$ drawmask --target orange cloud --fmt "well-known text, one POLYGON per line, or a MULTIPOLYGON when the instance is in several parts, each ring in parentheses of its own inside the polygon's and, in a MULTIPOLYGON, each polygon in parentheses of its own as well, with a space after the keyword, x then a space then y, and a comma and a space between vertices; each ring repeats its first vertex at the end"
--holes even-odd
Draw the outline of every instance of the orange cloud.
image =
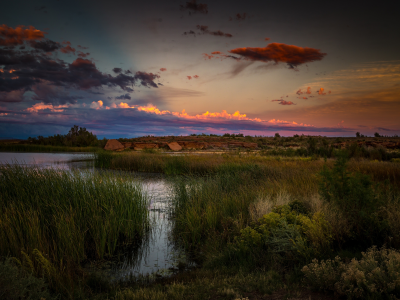
POLYGON ((215 51, 210 54, 218 55, 216 54, 223 54, 219 51, 215 51))
POLYGON ((52 104, 46 104, 42 102, 36 104, 31 107, 26 109, 29 112, 33 113, 37 113, 38 111, 48 109, 52 111, 53 112, 62 112, 65 110, 62 108, 66 108, 70 106, 66 104, 64 105, 53 106, 52 104))
MULTIPOLYGON (((314 127, 313 125, 307 124, 274 119, 268 120, 263 120, 259 118, 250 118, 245 114, 241 114, 238 110, 232 114, 229 113, 225 110, 219 113, 217 112, 211 113, 208 111, 202 114, 190 115, 183 109, 182 112, 172 112, 168 110, 160 110, 155 106, 151 104, 146 106, 130 105, 121 101, 120 104, 116 105, 113 102, 112 108, 135 109, 144 112, 159 115, 172 115, 176 117, 184 119, 197 120, 211 120, 215 119, 234 120, 241 120, 254 122, 258 123, 269 124, 277 124, 289 126, 295 126, 314 127)), ((282 101, 285 103, 281 105, 294 105, 294 103, 290 101, 280 100, 274 100, 277 101, 282 101)))
POLYGON ((71 66, 73 66, 77 68, 78 68, 86 66, 94 67, 95 69, 95 64, 91 61, 87 59, 78 58, 72 62, 71 66))
POLYGON ((26 27, 21 25, 16 27, 15 29, 4 24, 0 26, 0 46, 10 46, 21 45, 25 41, 29 41, 40 40, 44 38, 44 34, 48 34, 47 33, 34 28, 33 26, 26 27))
POLYGON ((269 41, 271 39, 267 37, 266 39, 265 37, 265 41, 269 41))
MULTIPOLYGON (((206 59, 210 59, 214 57, 213 55, 209 55, 205 53, 203 53, 203 57, 206 59)), ((218 52, 220 51, 215 51, 218 52)), ((219 52, 218 54, 220 54, 219 52)))
POLYGON ((168 70, 165 68, 160 68, 160 70, 161 72, 166 71, 168 70))
POLYGON ((118 107, 123 108, 130 108, 130 107, 127 103, 121 102, 118 106, 118 107))
POLYGON ((187 76, 188 80, 191 80, 192 78, 192 76, 187 76))
POLYGON ((320 95, 326 95, 326 92, 324 92, 324 88, 321 88, 316 92, 320 95))
POLYGON ((90 106, 90 107, 95 109, 98 110, 102 108, 104 103, 102 102, 104 101, 100 100, 96 102, 94 100, 92 103, 90 106))
POLYGON ((307 91, 306 92, 307 94, 311 94, 311 88, 309 87, 307 87, 307 91))
POLYGON ((289 45, 281 43, 271 43, 264 47, 246 47, 233 49, 228 52, 239 55, 243 58, 241 59, 256 61, 268 62, 273 61, 277 63, 280 62, 286 63, 292 68, 298 65, 309 62, 321 60, 326 54, 317 49, 306 47, 300 47, 293 45, 289 45))
POLYGON ((61 52, 66 53, 75 53, 76 49, 71 47, 71 46, 68 45, 68 46, 61 48, 60 49, 61 52))
POLYGON ((198 75, 194 75, 194 76, 192 77, 196 79, 200 77, 198 75))

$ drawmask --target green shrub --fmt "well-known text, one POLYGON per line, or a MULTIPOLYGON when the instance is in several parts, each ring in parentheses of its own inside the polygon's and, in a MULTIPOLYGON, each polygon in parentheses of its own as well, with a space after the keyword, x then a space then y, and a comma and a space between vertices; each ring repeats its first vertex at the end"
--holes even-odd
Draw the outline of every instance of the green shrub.
POLYGON ((342 155, 337 158, 333 169, 329 169, 325 166, 320 173, 319 188, 320 194, 324 200, 331 204, 333 208, 339 210, 349 223, 353 234, 352 238, 361 243, 371 245, 379 239, 385 229, 385 223, 377 217, 377 213, 381 203, 376 195, 372 181, 369 176, 358 173, 351 174, 346 168, 347 157, 342 155))
POLYGON ((111 162, 114 156, 111 152, 103 151, 99 151, 95 153, 95 167, 98 168, 110 168, 111 164, 111 162))
POLYGON ((276 206, 271 213, 266 214, 255 223, 241 230, 240 235, 236 237, 234 242, 231 246, 230 254, 237 257, 240 260, 247 257, 252 259, 259 260, 265 258, 259 256, 268 255, 272 256, 275 261, 278 260, 282 262, 288 261, 292 261, 310 260, 312 257, 319 256, 328 251, 332 240, 331 229, 329 224, 320 212, 310 215, 306 214, 306 210, 297 200, 287 205, 276 206), (297 209, 305 213, 299 213, 297 209))
POLYGON ((351 298, 372 299, 397 299, 400 295, 400 252, 395 250, 382 248, 379 251, 375 246, 362 253, 362 260, 352 259, 350 263, 344 263, 338 256, 333 260, 328 260, 319 262, 315 258, 312 263, 303 267, 302 271, 305 276, 305 282, 315 289, 333 291, 340 295, 351 298))
POLYGON ((4 261, 0 262, 0 299, 15 300, 23 299, 30 300, 39 300, 44 299, 48 300, 53 299, 49 294, 46 282, 43 278, 37 278, 20 266, 11 258, 6 258, 4 261))

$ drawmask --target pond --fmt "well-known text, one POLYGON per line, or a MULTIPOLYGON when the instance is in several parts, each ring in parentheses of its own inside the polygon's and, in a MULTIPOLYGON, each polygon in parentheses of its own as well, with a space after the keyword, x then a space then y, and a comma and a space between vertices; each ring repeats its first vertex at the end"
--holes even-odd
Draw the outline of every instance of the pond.
MULTIPOLYGON (((171 194, 171 184, 167 178, 161 174, 143 173, 135 173, 135 177, 142 187, 143 191, 147 194, 149 201, 148 209, 151 221, 151 229, 149 234, 141 243, 121 255, 118 260, 110 264, 91 264, 85 267, 92 269, 100 270, 112 280, 123 280, 128 279, 132 276, 156 276, 168 276, 177 270, 180 265, 189 266, 193 264, 186 257, 183 250, 178 247, 171 239, 172 220, 169 217, 169 213, 171 194)), ((45 168, 57 168, 67 170, 71 170, 76 169, 95 172, 98 171, 94 167, 94 158, 93 154, 83 153, 20 153, 0 152, 0 164, 19 164, 29 166, 39 166, 45 168)))
POLYGON ((0 152, 0 165, 8 163, 11 164, 17 163, 21 165, 30 166, 36 165, 41 167, 48 168, 52 167, 66 170, 77 169, 75 168, 81 169, 94 168, 94 155, 91 153, 37 153, 15 152, 0 152))

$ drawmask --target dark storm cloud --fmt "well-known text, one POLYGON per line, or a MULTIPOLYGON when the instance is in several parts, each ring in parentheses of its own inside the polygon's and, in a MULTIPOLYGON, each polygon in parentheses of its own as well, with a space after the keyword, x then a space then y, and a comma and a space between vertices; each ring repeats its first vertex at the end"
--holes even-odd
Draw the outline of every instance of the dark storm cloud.
POLYGON ((193 1, 188 2, 187 1, 185 5, 180 5, 181 10, 185 10, 189 11, 189 14, 194 13, 202 13, 207 14, 208 12, 208 8, 207 4, 196 3, 198 2, 195 0, 191 0, 193 1))
POLYGON ((80 96, 69 95, 63 88, 41 83, 33 86, 32 91, 36 94, 32 98, 32 100, 40 101, 46 103, 51 103, 64 104, 68 103, 75 104, 80 99, 84 97, 80 96))
POLYGON ((197 29, 199 29, 201 33, 205 34, 209 34, 217 36, 232 37, 232 34, 226 33, 223 32, 219 30, 217 31, 210 31, 206 25, 196 25, 197 29))
POLYGON ((42 41, 31 41, 29 44, 32 48, 46 52, 52 52, 61 48, 61 45, 58 43, 51 40, 46 40, 42 41))
POLYGON ((86 58, 84 57, 86 57, 90 55, 90 53, 89 52, 85 53, 81 51, 77 51, 78 55, 77 53, 78 57, 86 58))
POLYGON ((246 19, 247 15, 247 13, 243 13, 243 14, 238 13, 235 15, 236 16, 232 18, 231 16, 229 19, 229 21, 235 20, 240 21, 242 21, 246 19))
POLYGON ((194 35, 195 37, 196 33, 192 30, 191 30, 187 32, 182 33, 184 34, 182 35, 194 35))
POLYGON ((301 47, 279 43, 272 43, 265 47, 246 47, 233 49, 228 52, 239 55, 244 59, 248 60, 257 61, 268 62, 273 61, 277 63, 282 62, 286 63, 292 68, 304 63, 315 61, 322 60, 326 53, 322 53, 319 49, 317 49, 306 47, 301 47))
POLYGON ((279 100, 270 100, 273 102, 280 102, 277 104, 284 105, 297 105, 291 101, 286 101, 282 99, 277 99, 279 100))
POLYGON ((129 94, 127 94, 129 93, 125 94, 115 97, 116 100, 131 100, 131 98, 129 94))
MULTIPOLYGON (((3 71, 0 75, 0 91, 5 92, 9 92, 19 90, 31 90, 33 85, 40 83, 43 81, 57 86, 70 87, 85 90, 107 86, 111 87, 117 86, 128 92, 134 91, 129 87, 136 84, 148 87, 158 87, 154 80, 160 76, 155 74, 138 71, 132 76, 130 71, 125 74, 120 73, 115 76, 108 75, 99 71, 94 63, 90 60, 79 57, 71 63, 67 63, 60 59, 54 58, 43 53, 55 45, 45 40, 46 44, 33 44, 38 47, 34 50, 20 50, 0 48, 0 65, 4 66, 3 71)), ((63 48, 70 47, 70 42, 63 42, 67 46, 63 48)))
POLYGON ((157 74, 150 73, 139 71, 137 71, 133 77, 135 81, 140 81, 140 83, 142 86, 151 87, 149 86, 157 88, 157 84, 153 81, 157 78, 159 78, 161 77, 157 74))
POLYGON ((11 92, 0 92, 0 102, 10 103, 21 102, 24 100, 23 96, 24 92, 22 91, 13 91, 11 92))
POLYGON ((112 71, 117 74, 120 74, 122 72, 122 68, 116 68, 118 67, 114 68, 113 67, 112 71))
POLYGON ((393 131, 393 130, 386 128, 380 127, 376 127, 377 130, 388 131, 393 131))
POLYGON ((61 52, 66 54, 69 53, 73 53, 75 54, 76 49, 72 47, 70 42, 69 41, 65 41, 61 43, 67 46, 64 46, 66 47, 60 48, 60 50, 61 52))

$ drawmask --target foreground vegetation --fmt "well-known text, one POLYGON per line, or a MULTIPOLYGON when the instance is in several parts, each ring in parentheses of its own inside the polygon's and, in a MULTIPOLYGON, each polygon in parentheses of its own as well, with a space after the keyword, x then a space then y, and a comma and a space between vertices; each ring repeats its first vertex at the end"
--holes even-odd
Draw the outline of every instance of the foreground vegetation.
MULTIPOLYGON (((60 294, 72 299, 77 298, 85 285, 85 277, 81 267, 85 261, 100 260, 112 256, 121 246, 141 241, 149 228, 147 201, 139 186, 133 184, 133 177, 104 172, 91 174, 50 169, 28 168, 15 165, 7 165, 0 168, 0 241, 0 255, 13 257, 14 267, 11 260, 6 260, 1 268, 6 268, 29 281, 31 275, 44 279, 49 288, 55 295, 60 294), (16 266, 22 270, 16 271, 16 266)), ((7 286, 1 286, 0 294, 6 290, 7 286)), ((29 288, 29 284, 22 288, 29 288)), ((14 299, 6 293, 10 297, 6 299, 14 299)))
MULTIPOLYGON (((63 226, 72 226, 71 216, 80 215, 80 205, 91 205, 98 194, 111 199, 105 206, 121 213, 104 227, 96 217, 96 205, 84 216, 87 223, 95 222, 97 231, 108 235, 106 227, 129 217, 134 220, 140 220, 130 214, 121 215, 126 209, 124 199, 134 192, 124 179, 97 180, 90 177, 87 182, 94 182, 81 190, 85 200, 72 200, 81 197, 68 190, 80 190, 78 181, 73 180, 78 174, 72 176, 67 189, 51 188, 62 184, 45 178, 59 178, 46 175, 37 176, 36 186, 48 186, 43 194, 30 197, 35 190, 26 190, 27 195, 20 193, 11 199, 32 199, 21 201, 1 201, 5 203, 19 203, 11 214, 8 205, 4 211, 13 218, 5 228, 16 228, 32 215, 29 207, 37 207, 45 217, 35 231, 48 230, 53 242, 47 236, 42 243, 50 248, 39 248, 22 233, 30 229, 25 225, 19 230, 4 230, 17 241, 22 236, 21 242, 13 242, 13 250, 4 249, 1 255, 18 258, 4 260, 0 268, 15 275, 21 281, 9 280, 8 287, 31 282, 32 292, 40 290, 52 296, 61 295, 65 298, 124 299, 274 299, 288 298, 303 299, 329 299, 339 296, 351 299, 393 299, 400 297, 400 163, 349 158, 349 152, 335 150, 334 160, 315 157, 274 157, 236 152, 220 155, 167 156, 150 151, 142 153, 124 152, 120 153, 98 152, 95 164, 99 167, 130 171, 161 172, 172 175, 173 188, 171 214, 174 221, 173 237, 198 264, 198 268, 189 272, 143 284, 137 281, 110 283, 88 275, 81 275, 80 280, 71 280, 68 286, 81 293, 66 293, 55 281, 65 283, 65 279, 51 280, 41 265, 40 254, 60 270, 61 266, 77 274, 80 257, 100 257, 96 247, 104 248, 103 257, 111 255, 120 244, 120 239, 113 238, 116 248, 95 246, 83 247, 85 256, 74 254, 76 247, 64 247, 66 237, 58 238, 56 234, 58 226, 53 220, 67 220, 63 226), (52 204, 55 191, 65 191, 56 195, 63 195, 56 205, 52 204), (68 257, 76 257, 72 267, 65 263, 68 257), (121 182, 122 188, 114 189, 116 182, 121 182), (78 201, 79 205, 69 205, 69 201, 78 201), (23 218, 16 217, 20 211, 25 213, 23 218), (129 194, 120 194, 119 189, 125 190, 129 194), (109 185, 99 192, 102 184, 109 185), (29 268, 29 262, 33 263, 34 269, 29 268), (56 210, 57 204, 64 209, 56 210)), ((11 178, 0 185, 5 191, 14 191, 14 187, 29 185, 24 179, 29 170, 10 167, 4 171, 11 178)), ((134 231, 137 237, 144 234, 146 228, 137 221, 135 227, 125 228, 129 222, 118 228, 125 236, 134 231)), ((8 277, 0 281, 0 288, 8 277)), ((140 222, 147 224, 144 216, 140 222)))
POLYGON ((331 165, 318 166, 318 162, 279 162, 280 168, 264 168, 264 172, 243 169, 239 172, 219 172, 216 176, 176 184, 176 196, 174 200, 174 211, 176 220, 175 235, 187 248, 195 254, 205 268, 217 269, 232 268, 249 272, 276 271, 283 278, 289 274, 298 277, 298 282, 304 282, 307 286, 349 297, 377 299, 400 297, 400 252, 383 248, 400 249, 400 202, 399 181, 400 169, 398 165, 378 163, 379 168, 371 168, 371 162, 351 162, 348 169, 346 156, 341 156, 331 165), (384 168, 387 172, 385 177, 381 172, 384 168))

